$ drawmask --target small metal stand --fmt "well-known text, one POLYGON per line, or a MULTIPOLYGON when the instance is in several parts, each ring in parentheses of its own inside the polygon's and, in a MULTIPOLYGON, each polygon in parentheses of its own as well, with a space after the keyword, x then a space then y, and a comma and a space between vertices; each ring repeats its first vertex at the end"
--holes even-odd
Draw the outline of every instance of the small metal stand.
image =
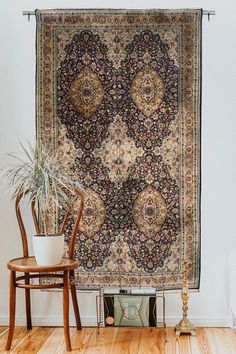
POLYGON ((183 287, 182 290, 181 295, 183 306, 182 305, 183 313, 183 317, 179 323, 175 328, 175 334, 176 336, 180 336, 182 334, 189 334, 193 336, 197 335, 196 331, 193 325, 192 325, 187 317, 188 307, 189 296, 188 285, 187 269, 187 265, 185 262, 184 267, 183 287))
MULTIPOLYGON (((119 299, 120 307, 122 311, 122 318, 128 318, 125 310, 122 306, 120 299, 122 298, 137 297, 150 297, 155 299, 153 310, 153 318, 155 318, 155 327, 153 328, 158 328, 163 329, 164 333, 163 340, 164 344, 164 348, 166 348, 167 336, 166 330, 165 307, 165 294, 164 290, 156 289, 151 293, 140 293, 133 292, 126 293, 128 292, 121 293, 115 291, 111 293, 106 293, 102 287, 96 297, 97 322, 97 332, 99 335, 100 327, 106 327, 106 325, 119 327, 121 324, 121 318, 118 325, 115 325, 115 320, 114 315, 108 315, 105 320, 105 308, 108 310, 106 303, 106 299, 109 297, 114 309, 114 297, 118 295, 119 299)), ((138 315, 140 316, 140 320, 143 326, 146 327, 143 322, 140 315, 139 311, 137 311, 138 315)))

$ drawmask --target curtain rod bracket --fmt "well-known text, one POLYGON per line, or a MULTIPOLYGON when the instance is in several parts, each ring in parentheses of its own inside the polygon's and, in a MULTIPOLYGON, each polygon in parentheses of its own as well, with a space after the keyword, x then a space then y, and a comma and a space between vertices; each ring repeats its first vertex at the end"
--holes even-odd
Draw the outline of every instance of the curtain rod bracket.
POLYGON ((217 13, 213 10, 203 10, 203 15, 206 15, 208 19, 208 22, 210 22, 211 18, 211 16, 213 16, 217 13))

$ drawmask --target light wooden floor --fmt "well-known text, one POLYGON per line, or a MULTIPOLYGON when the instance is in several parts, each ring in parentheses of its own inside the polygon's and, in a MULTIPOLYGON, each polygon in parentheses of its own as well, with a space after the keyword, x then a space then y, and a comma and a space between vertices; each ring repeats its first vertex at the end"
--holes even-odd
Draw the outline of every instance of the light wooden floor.
MULTIPOLYGON (((77 331, 75 328, 71 328, 72 344, 73 349, 72 353, 83 353, 89 354, 93 353, 102 354, 150 354, 148 353, 158 354, 236 354, 236 335, 235 331, 225 328, 197 328, 197 337, 182 336, 178 338, 174 337, 174 328, 167 328, 167 341, 164 349, 164 339, 163 330, 150 328, 146 329, 114 328, 101 328, 99 336, 95 328, 85 328, 81 331, 77 331)), ((66 353, 63 335, 63 328, 41 327, 34 327, 30 332, 23 327, 16 327, 11 353, 40 353, 57 354, 66 353)), ((7 333, 4 333, 5 328, 0 328, 0 353, 9 353, 4 350, 6 341, 7 333)))

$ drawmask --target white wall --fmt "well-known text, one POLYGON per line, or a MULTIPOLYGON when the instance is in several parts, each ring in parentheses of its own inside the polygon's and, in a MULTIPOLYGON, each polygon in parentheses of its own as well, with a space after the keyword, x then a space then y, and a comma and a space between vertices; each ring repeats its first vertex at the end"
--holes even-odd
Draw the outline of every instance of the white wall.
MULTIPOLYGON (((210 0, 199 1, 189 0, 147 0, 143 1, 119 0, 107 0, 101 1, 87 0, 83 6, 87 8, 105 7, 154 8, 202 7, 216 10, 216 15, 209 23, 205 16, 203 22, 203 99, 202 122, 202 246, 201 287, 200 292, 192 294, 189 314, 195 325, 227 325, 230 318, 228 295, 227 249, 236 246, 235 187, 236 180, 234 150, 236 123, 235 109, 236 55, 236 0, 210 0)), ((74 0, 0 0, 0 152, 10 152, 18 150, 15 138, 22 140, 33 140, 35 132, 34 111, 35 63, 35 21, 33 17, 28 24, 27 17, 22 17, 22 10, 41 8, 82 7, 82 2, 74 0)), ((0 285, 0 324, 5 324, 8 316, 8 274, 6 263, 9 258, 17 257, 21 251, 20 239, 14 213, 14 206, 3 189, 0 200, 0 285)), ((61 324, 61 294, 57 293, 50 294, 36 291, 33 295, 33 316, 35 324, 61 324)), ((92 294, 79 295, 82 316, 84 324, 93 324, 95 319, 95 301, 92 294)), ((167 296, 167 317, 173 325, 181 315, 181 303, 177 294, 172 294, 167 296)), ((20 324, 24 322, 23 291, 19 290, 17 301, 17 315, 20 324)), ((0 154, 0 163, 4 166, 7 162, 7 158, 0 154)), ((31 231, 33 225, 29 224, 31 231)))

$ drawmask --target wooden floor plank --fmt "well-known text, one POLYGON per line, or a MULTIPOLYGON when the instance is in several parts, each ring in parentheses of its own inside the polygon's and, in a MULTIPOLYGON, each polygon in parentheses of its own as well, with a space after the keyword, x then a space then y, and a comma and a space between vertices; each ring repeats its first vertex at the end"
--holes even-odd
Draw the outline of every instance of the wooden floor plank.
POLYGON ((164 331, 163 329, 153 328, 142 328, 141 333, 139 348, 138 350, 138 354, 149 354, 153 353, 158 354, 164 354, 165 346, 164 339, 165 341, 164 335, 164 331))
MULTIPOLYGON (((95 328, 83 328, 83 329, 79 331, 76 328, 71 338, 71 342, 73 353, 74 354, 80 354, 85 353, 86 350, 91 339, 95 331, 95 328)), ((69 353, 64 349, 63 351, 59 351, 58 354, 62 354, 69 353)))
MULTIPOLYGON (((206 334, 207 340, 209 344, 209 350, 210 354, 222 354, 221 351, 220 353, 217 347, 217 343, 216 343, 212 329, 213 328, 205 328, 204 330, 206 334)), ((225 352, 224 354, 226 354, 225 352)))
POLYGON ((117 336, 118 328, 110 327, 112 328, 100 328, 99 333, 99 335, 96 329, 90 339, 90 340, 86 350, 85 353, 87 354, 100 353, 105 354, 109 354, 113 353, 114 348, 114 344, 117 336))
MULTIPOLYGON (((17 344, 23 340, 29 331, 24 327, 16 327, 14 333, 12 344, 12 348, 14 348, 17 344)), ((6 341, 7 343, 8 330, 4 335, 0 337, 0 353, 2 353, 5 351, 6 341)))
POLYGON ((202 354, 213 354, 210 350, 210 346, 208 340, 207 335, 204 328, 196 328, 197 336, 199 345, 201 349, 202 354))
POLYGON ((229 341, 229 345, 230 351, 231 354, 236 354, 236 335, 235 331, 232 330, 228 328, 226 333, 227 341, 229 341))
POLYGON ((138 352, 140 337, 141 333, 140 329, 134 328, 118 328, 118 330, 113 348, 112 354, 137 354, 138 352))
MULTIPOLYGON (((166 335, 167 342, 164 351, 164 340, 165 338, 163 329, 149 328, 101 328, 98 335, 96 328, 83 328, 80 332, 74 327, 70 329, 73 354, 135 354, 147 354, 151 353, 160 354, 236 354, 236 334, 234 330, 227 328, 197 328, 197 337, 187 336, 182 335, 179 337, 175 337, 174 328, 167 328, 166 335)), ((3 334, 0 338, 0 353, 15 353, 63 354, 67 353, 64 340, 64 332, 63 328, 57 328, 35 327, 30 331, 23 327, 16 327, 12 345, 12 350, 8 352, 5 351, 5 347, 8 333, 3 334)))
POLYGON ((176 354, 194 354, 196 353, 191 353, 191 351, 189 335, 184 335, 184 334, 177 337, 176 338, 176 354))
POLYGON ((24 338, 15 346, 14 346, 12 351, 10 352, 13 353, 29 353, 34 354, 32 353, 37 353, 38 351, 50 335, 53 332, 54 328, 46 327, 34 327, 32 330, 28 331, 28 332, 24 338))
POLYGON ((0 337, 3 333, 4 335, 4 333, 8 328, 9 327, 0 326, 0 337))
POLYGON ((209 337, 210 335, 210 342, 213 343, 214 341, 214 351, 218 354, 223 352, 225 354, 229 354, 228 349, 227 347, 222 348, 223 344, 224 346, 223 335, 223 329, 221 328, 213 328, 215 329, 210 328, 207 331, 209 337))
POLYGON ((165 354, 175 354, 176 351, 175 346, 176 348, 176 343, 175 332, 174 328, 167 328, 166 331, 166 339, 165 354))
POLYGON ((236 353, 236 349, 235 342, 232 342, 232 338, 233 337, 229 336, 230 329, 226 328, 213 328, 215 329, 211 329, 212 335, 213 335, 214 341, 216 344, 217 349, 219 353, 230 354, 234 354, 236 353))
MULTIPOLYGON (((62 353, 66 350, 64 338, 64 329, 62 328, 55 328, 41 347, 37 353, 40 354, 52 354, 52 347, 56 354, 57 353, 62 353)), ((72 338, 73 333, 76 331, 75 327, 71 327, 70 330, 70 335, 72 338)))
POLYGON ((189 337, 190 343, 190 353, 193 354, 204 354, 204 352, 203 352, 197 336, 191 336, 189 337))

